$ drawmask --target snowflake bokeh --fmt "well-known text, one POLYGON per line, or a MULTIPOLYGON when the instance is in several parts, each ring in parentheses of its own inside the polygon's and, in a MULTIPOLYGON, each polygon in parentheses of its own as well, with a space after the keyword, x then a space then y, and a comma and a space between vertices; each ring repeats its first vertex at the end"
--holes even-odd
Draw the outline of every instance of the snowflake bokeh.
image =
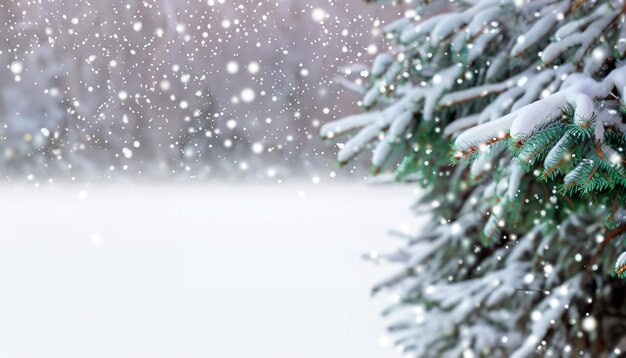
MULTIPOLYGON (((357 111, 356 98, 339 85, 342 75, 351 64, 370 62, 381 46, 390 46, 380 35, 380 27, 397 12, 381 6, 365 6, 360 0, 342 1, 323 0, 313 1, 283 0, 271 2, 210 0, 194 1, 165 0, 97 1, 61 0, 42 1, 11 1, 0 4, 0 59, 6 68, 0 72, 0 172, 3 179, 45 182, 58 178, 72 180, 83 178, 105 180, 122 176, 202 178, 246 178, 279 180, 287 175, 334 176, 336 148, 322 142, 317 134, 322 123, 357 111)), ((346 175, 355 173, 355 169, 340 171, 346 175)))

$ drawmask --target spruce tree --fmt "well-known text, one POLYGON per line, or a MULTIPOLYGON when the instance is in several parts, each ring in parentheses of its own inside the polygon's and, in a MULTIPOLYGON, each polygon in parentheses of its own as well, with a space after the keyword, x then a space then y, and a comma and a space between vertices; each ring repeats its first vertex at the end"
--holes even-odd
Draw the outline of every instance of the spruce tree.
POLYGON ((378 55, 370 69, 359 74, 369 78, 363 86, 360 104, 367 112, 328 123, 321 130, 322 137, 343 142, 337 158, 342 165, 361 153, 372 152, 372 173, 392 172, 397 180, 413 182, 426 189, 415 206, 417 212, 426 210, 433 219, 426 222, 417 237, 409 237, 399 250, 375 258, 400 264, 399 272, 373 289, 394 294, 398 301, 386 310, 397 348, 411 357, 502 357, 553 356, 602 357, 620 356, 626 349, 626 255, 624 251, 626 224, 626 175, 624 153, 626 142, 626 3, 622 0, 433 0, 415 2, 405 16, 383 29, 387 37, 396 41, 393 50, 378 55))

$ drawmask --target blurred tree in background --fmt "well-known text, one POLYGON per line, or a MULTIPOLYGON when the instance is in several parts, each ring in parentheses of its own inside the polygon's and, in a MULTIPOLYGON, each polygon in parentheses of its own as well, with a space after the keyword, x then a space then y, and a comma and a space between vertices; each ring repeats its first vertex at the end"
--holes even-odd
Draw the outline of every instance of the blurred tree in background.
POLYGON ((333 81, 342 65, 375 52, 382 39, 373 40, 369 34, 370 24, 386 12, 362 7, 359 0, 345 2, 339 6, 324 0, 312 1, 285 0, 277 2, 205 0, 131 0, 97 1, 58 0, 41 2, 10 1, 0 4, 0 61, 6 69, 0 72, 0 172, 4 178, 14 180, 27 178, 44 181, 51 177, 100 179, 121 176, 161 177, 175 175, 194 178, 279 177, 285 175, 319 175, 332 169, 325 167, 335 153, 320 142, 317 133, 321 122, 356 109, 333 81))

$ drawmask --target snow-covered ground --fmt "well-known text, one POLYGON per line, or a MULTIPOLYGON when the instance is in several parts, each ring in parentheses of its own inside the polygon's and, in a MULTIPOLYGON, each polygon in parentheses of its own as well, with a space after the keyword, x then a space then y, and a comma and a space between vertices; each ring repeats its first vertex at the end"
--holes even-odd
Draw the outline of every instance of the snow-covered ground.
POLYGON ((361 260, 360 255, 371 249, 389 249, 400 243, 386 235, 387 230, 411 221, 408 208, 414 198, 411 187, 369 187, 361 183, 342 183, 330 185, 294 184, 259 186, 214 185, 208 186, 99 187, 94 188, 58 186, 46 189, 0 188, 1 233, 0 238, 0 357, 83 357, 205 357, 233 358, 246 357, 396 357, 392 349, 378 344, 385 331, 379 312, 385 301, 368 297, 370 286, 390 272, 388 267, 376 267, 361 260))

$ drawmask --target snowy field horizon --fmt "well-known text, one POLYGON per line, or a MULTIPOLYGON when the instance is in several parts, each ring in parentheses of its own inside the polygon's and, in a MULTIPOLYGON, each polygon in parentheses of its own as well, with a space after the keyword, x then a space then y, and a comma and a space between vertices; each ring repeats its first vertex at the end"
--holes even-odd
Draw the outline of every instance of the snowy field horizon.
POLYGON ((366 168, 355 163, 340 168, 335 157, 342 144, 321 139, 320 127, 329 121, 359 112, 358 95, 346 89, 350 73, 366 80, 365 65, 388 43, 379 29, 400 10, 389 11, 354 0, 338 3, 326 0, 233 1, 215 0, 11 1, 0 2, 0 209, 3 224, 0 239, 0 337, 0 357, 58 358, 109 357, 220 357, 233 358, 394 357, 393 344, 378 313, 387 302, 369 298, 372 287, 389 271, 363 259, 392 245, 384 237, 395 221, 398 230, 411 231, 409 207, 414 195, 410 187, 370 186, 366 168))
POLYGON ((230 183, 209 185, 101 186, 57 185, 38 188, 17 185, 0 187, 0 214, 3 218, 3 234, 0 239, 0 284, 5 292, 0 299, 0 333, 4 338, 0 350, 2 357, 153 357, 220 357, 239 358, 272 357, 280 358, 333 356, 352 357, 392 357, 396 355, 377 312, 389 301, 369 298, 370 288, 391 271, 361 259, 372 250, 390 249, 395 242, 384 239, 389 228, 408 233, 417 225, 407 210, 415 196, 410 187, 374 186, 350 182, 316 185, 309 182, 293 182, 280 185, 239 185, 230 183), (407 208, 404 218, 395 214, 401 207, 407 208))

